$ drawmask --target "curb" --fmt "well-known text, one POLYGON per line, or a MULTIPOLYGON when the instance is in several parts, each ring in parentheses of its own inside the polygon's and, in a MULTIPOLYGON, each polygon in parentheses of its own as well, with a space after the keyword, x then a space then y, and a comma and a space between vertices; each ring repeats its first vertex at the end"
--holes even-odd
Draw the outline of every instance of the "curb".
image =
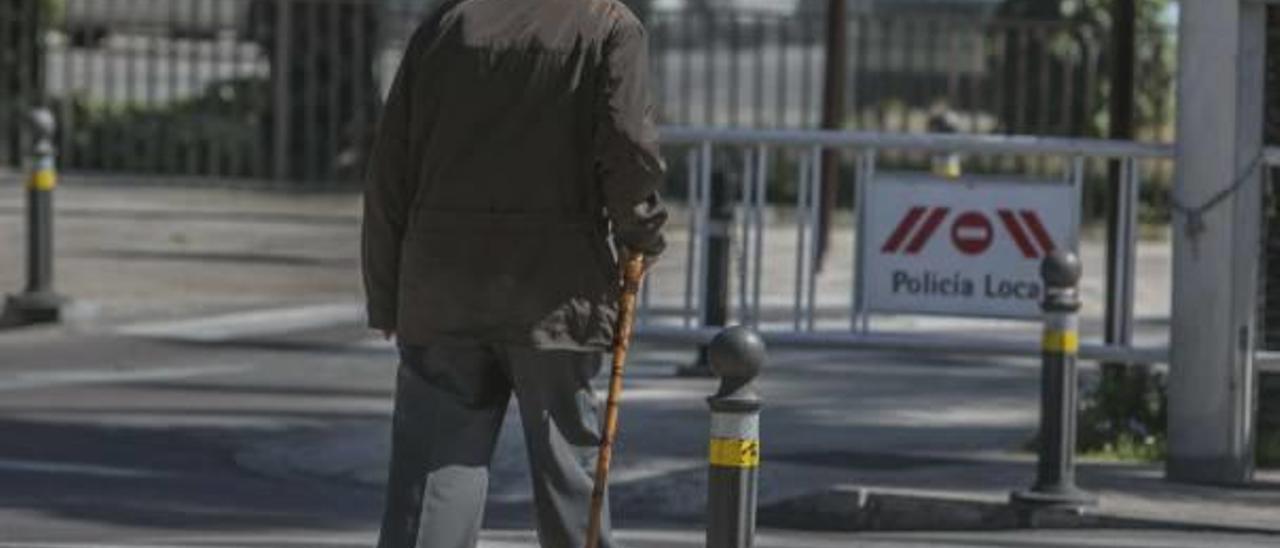
POLYGON ((1006 501, 923 492, 875 490, 841 485, 829 490, 793 498, 763 507, 759 512, 759 523, 764 526, 785 529, 844 532, 957 531, 996 531, 1020 529, 1144 529, 1280 535, 1280 529, 1137 518, 1113 515, 1091 508, 1080 511, 1057 509, 1032 509, 1015 507, 1006 501))

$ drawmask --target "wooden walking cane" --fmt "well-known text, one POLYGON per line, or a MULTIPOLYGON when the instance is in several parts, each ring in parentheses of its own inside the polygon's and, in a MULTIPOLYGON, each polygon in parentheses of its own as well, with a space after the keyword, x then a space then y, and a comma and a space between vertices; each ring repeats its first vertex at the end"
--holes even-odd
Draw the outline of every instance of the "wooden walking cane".
POLYGON ((645 270, 644 257, 641 253, 631 253, 623 265, 621 294, 613 348, 611 376, 605 412, 604 424, 591 501, 591 511, 586 544, 586 548, 597 548, 601 531, 604 496, 607 484, 614 440, 616 436, 619 401, 621 396, 623 372, 632 334, 637 298, 645 270))

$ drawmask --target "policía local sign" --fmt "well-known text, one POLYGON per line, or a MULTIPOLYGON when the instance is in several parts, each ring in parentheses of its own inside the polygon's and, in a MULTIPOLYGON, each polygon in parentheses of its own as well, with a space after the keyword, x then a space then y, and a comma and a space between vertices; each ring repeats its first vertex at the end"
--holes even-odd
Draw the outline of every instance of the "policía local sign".
POLYGON ((880 174, 868 187, 863 255, 863 288, 869 312, 936 314, 986 317, 1037 318, 1043 291, 1038 271, 1043 258, 1057 248, 1075 249, 1078 238, 1077 194, 1073 186, 1064 182, 980 180, 960 181, 905 174, 880 174))

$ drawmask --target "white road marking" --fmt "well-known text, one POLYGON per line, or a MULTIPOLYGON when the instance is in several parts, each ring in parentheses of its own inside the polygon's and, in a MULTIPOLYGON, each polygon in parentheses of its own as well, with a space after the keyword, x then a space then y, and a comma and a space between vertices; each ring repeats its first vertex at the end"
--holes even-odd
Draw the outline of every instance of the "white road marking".
POLYGON ((17 543, 1 542, 0 548, 193 548, 190 546, 167 545, 149 544, 135 544, 71 543, 49 542, 27 542, 17 543))
POLYGON ((72 422, 83 425, 98 425, 122 428, 214 428, 268 431, 276 432, 284 428, 319 428, 330 424, 320 419, 291 418, 287 419, 275 416, 247 417, 221 414, 216 410, 181 412, 148 412, 144 414, 126 412, 120 413, 106 412, 94 413, 90 416, 74 410, 66 411, 39 411, 5 413, 6 417, 32 422, 47 423, 61 423, 72 422))
POLYGON ((0 378, 0 392, 78 385, 116 384, 143 381, 167 380, 241 373, 253 368, 247 365, 211 365, 209 366, 178 367, 120 370, 67 370, 28 372, 22 372, 0 378))
POLYGON ((355 349, 377 351, 389 352, 393 353, 397 351, 397 346, 395 342, 381 337, 376 337, 359 341, 351 344, 350 347, 355 349))
MULTIPOLYGON (((706 465, 704 459, 672 458, 653 458, 642 462, 630 463, 626 466, 618 466, 610 473, 610 485, 619 486, 637 483, 665 476, 695 470, 704 470, 706 465)), ((523 483, 519 483, 510 487, 489 495, 489 500, 507 504, 532 502, 534 496, 532 488, 523 483)))
POLYGON ((173 475, 169 473, 137 469, 101 465, 70 463, 63 463, 0 458, 0 471, 31 472, 64 475, 80 475, 119 478, 154 478, 169 477, 173 475))
POLYGON ((219 342, 252 336, 275 335, 307 330, 346 325, 361 324, 364 320, 364 314, 361 307, 354 303, 334 303, 233 313, 183 320, 139 323, 122 327, 115 331, 120 334, 135 336, 205 342, 219 342))

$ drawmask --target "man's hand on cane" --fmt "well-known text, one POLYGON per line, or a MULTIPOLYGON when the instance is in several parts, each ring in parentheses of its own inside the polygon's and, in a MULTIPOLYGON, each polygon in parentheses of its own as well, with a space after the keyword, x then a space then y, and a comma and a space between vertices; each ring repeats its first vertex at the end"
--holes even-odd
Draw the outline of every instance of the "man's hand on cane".
POLYGON ((620 253, 620 265, 626 265, 634 255, 638 254, 643 255, 644 262, 643 271, 646 274, 650 272, 652 268, 659 260, 659 256, 645 254, 631 249, 627 247, 623 246, 620 253))

